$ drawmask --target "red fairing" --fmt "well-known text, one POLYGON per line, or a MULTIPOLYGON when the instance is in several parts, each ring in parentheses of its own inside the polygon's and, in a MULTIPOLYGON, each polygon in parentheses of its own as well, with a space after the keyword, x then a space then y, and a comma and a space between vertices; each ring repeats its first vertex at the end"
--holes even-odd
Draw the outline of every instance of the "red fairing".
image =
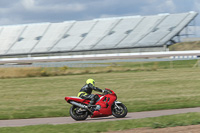
POLYGON ((81 103, 89 104, 90 100, 86 100, 78 97, 65 97, 65 100, 69 103, 71 101, 75 101, 81 103))
POLYGON ((100 117, 112 115, 112 110, 111 108, 113 103, 116 99, 116 96, 112 94, 110 94, 103 96, 96 104, 96 105, 100 105, 101 107, 102 108, 98 111, 94 111, 93 116, 92 114, 91 118, 97 117, 100 117))

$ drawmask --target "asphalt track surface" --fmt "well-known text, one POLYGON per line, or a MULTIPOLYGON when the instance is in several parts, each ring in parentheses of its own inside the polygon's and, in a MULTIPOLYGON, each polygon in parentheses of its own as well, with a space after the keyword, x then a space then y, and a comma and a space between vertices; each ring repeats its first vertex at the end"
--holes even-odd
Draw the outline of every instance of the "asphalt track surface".
POLYGON ((16 127, 33 125, 48 124, 52 125, 63 124, 83 123, 98 122, 113 121, 122 120, 139 119, 152 117, 156 117, 169 115, 185 113, 194 112, 200 112, 200 107, 196 107, 198 108, 192 108, 176 109, 164 110, 154 111, 136 112, 132 113, 128 113, 126 117, 124 118, 116 118, 112 116, 108 117, 94 118, 89 118, 84 121, 76 121, 74 120, 70 117, 63 117, 47 118, 43 118, 25 119, 5 120, 0 120, 0 127, 16 127))

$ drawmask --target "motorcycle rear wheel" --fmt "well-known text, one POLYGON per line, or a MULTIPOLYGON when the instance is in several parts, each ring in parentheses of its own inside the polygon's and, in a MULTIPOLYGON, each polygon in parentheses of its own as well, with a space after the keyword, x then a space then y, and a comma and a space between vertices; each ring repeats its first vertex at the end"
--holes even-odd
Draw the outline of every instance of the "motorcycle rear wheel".
POLYGON ((125 105, 121 103, 118 103, 116 107, 116 105, 113 106, 112 111, 113 116, 115 116, 117 118, 122 118, 126 116, 128 112, 128 111, 125 105), (118 106, 118 107, 117 108, 117 106, 118 106))
POLYGON ((69 111, 71 117, 75 120, 78 121, 87 119, 88 115, 88 111, 81 111, 80 112, 81 108, 73 105, 70 109, 70 113, 69 111))

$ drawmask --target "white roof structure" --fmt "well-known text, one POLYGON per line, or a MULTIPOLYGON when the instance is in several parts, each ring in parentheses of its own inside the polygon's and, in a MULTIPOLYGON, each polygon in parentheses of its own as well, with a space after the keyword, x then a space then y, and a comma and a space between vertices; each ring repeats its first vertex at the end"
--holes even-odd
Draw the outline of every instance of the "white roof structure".
POLYGON ((43 23, 22 25, 6 26, 0 26, 0 55, 30 54, 45 53, 51 53, 83 51, 95 51, 109 49, 117 49, 128 48, 132 49, 141 47, 154 47, 163 46, 182 31, 197 15, 197 12, 186 12, 188 13, 170 14, 162 14, 150 16, 137 16, 119 17, 103 19, 98 19, 83 21, 69 21, 57 23, 43 23))

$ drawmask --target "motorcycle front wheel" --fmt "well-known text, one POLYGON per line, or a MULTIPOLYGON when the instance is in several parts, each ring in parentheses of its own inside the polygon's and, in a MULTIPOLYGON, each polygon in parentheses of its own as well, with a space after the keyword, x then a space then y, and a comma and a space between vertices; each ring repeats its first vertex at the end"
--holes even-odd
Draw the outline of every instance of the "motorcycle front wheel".
POLYGON ((87 119, 88 115, 88 111, 85 110, 79 107, 73 105, 70 109, 70 113, 69 111, 71 117, 75 120, 78 121, 87 119))
POLYGON ((121 103, 117 103, 117 105, 113 105, 112 112, 113 116, 115 116, 117 118, 122 118, 126 116, 128 112, 128 111, 125 105, 121 103))

